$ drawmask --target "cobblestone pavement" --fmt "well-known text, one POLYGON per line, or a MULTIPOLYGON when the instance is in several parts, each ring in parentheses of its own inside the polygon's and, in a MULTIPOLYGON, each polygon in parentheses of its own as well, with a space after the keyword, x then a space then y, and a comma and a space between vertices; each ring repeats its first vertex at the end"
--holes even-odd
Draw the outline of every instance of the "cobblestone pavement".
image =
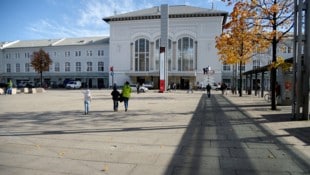
POLYGON ((79 174, 140 175, 187 174, 191 175, 198 174, 264 174, 310 174, 309 164, 310 160, 309 137, 310 123, 306 121, 290 121, 290 106, 279 106, 277 111, 271 111, 269 105, 261 98, 246 95, 239 97, 229 94, 225 96, 215 91, 209 99, 203 91, 188 93, 184 91, 161 93, 154 91, 139 94, 133 93, 129 103, 129 110, 125 112, 122 102, 118 112, 114 112, 111 97, 111 90, 92 90, 93 99, 89 115, 83 115, 83 95, 81 90, 49 90, 44 93, 30 94, 0 95, 0 174, 12 175, 20 174, 24 175, 43 174, 79 174))

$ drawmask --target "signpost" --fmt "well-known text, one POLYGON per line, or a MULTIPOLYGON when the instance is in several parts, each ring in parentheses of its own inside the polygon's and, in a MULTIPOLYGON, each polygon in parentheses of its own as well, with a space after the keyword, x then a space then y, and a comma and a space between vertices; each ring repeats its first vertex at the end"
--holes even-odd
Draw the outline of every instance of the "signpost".
POLYGON ((169 16, 168 11, 168 5, 166 4, 162 4, 164 5, 161 5, 161 29, 160 48, 160 85, 159 92, 162 93, 167 90, 168 82, 168 64, 166 50, 168 49, 166 49, 168 45, 168 20, 169 16))
POLYGON ((112 65, 110 68, 110 74, 112 78, 112 88, 114 85, 114 67, 112 65))

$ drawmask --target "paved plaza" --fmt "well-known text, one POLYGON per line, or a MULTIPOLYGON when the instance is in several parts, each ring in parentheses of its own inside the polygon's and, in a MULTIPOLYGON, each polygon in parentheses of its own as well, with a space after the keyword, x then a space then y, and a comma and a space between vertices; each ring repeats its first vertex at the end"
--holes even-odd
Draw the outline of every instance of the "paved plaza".
POLYGON ((137 94, 132 92, 132 97, 129 102, 129 108, 126 113, 122 102, 118 112, 114 112, 111 96, 111 90, 92 90, 93 99, 89 115, 83 115, 83 97, 82 90, 48 90, 43 93, 30 94, 0 95, 0 174, 11 175, 58 175, 62 174, 83 175, 204 175, 268 175, 303 175, 310 174, 310 121, 290 121, 291 106, 278 106, 278 110, 270 111, 270 105, 261 98, 247 95, 240 97, 230 94, 223 96, 218 92, 214 92, 209 99, 205 92, 199 91, 192 93, 185 91, 176 91, 164 93, 153 91, 137 94))

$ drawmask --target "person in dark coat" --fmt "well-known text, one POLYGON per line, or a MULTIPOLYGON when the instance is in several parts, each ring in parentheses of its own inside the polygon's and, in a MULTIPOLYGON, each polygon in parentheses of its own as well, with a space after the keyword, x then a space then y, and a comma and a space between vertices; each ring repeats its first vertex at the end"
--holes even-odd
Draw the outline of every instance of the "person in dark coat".
POLYGON ((206 87, 207 91, 208 98, 210 98, 211 94, 211 87, 209 83, 206 87))
POLYGON ((115 112, 118 111, 118 102, 120 98, 121 94, 120 93, 117 89, 117 87, 115 84, 113 87, 113 91, 111 92, 113 103, 113 108, 115 112))

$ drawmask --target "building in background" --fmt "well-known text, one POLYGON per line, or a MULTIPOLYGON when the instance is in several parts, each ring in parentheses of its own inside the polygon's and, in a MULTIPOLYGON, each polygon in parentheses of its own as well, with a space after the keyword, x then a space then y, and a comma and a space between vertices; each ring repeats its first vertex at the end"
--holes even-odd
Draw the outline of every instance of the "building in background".
MULTIPOLYGON (((88 37, 23 41, 1 42, 0 55, 0 82, 5 83, 11 78, 15 86, 23 82, 39 83, 39 74, 33 70, 30 64, 31 54, 41 48, 49 54, 53 62, 48 72, 43 72, 44 83, 51 87, 60 87, 70 80, 81 80, 83 87, 98 88, 110 87, 114 83, 121 86, 126 80, 134 84, 138 83, 151 84, 157 89, 159 84, 159 58, 160 36, 160 7, 150 8, 104 18, 102 19, 110 25, 110 37, 88 37)), ((219 60, 215 46, 215 37, 221 34, 223 25, 226 21, 228 13, 223 11, 181 5, 179 6, 169 6, 169 20, 167 56, 168 60, 168 84, 176 83, 178 89, 187 89, 190 83, 195 86, 203 87, 209 84, 218 84, 224 81, 229 87, 238 82, 239 75, 238 66, 222 64, 219 60)), ((271 61, 271 48, 267 52, 259 53, 247 64, 242 67, 244 72, 268 65, 271 61)), ((278 55, 284 58, 289 58, 293 56, 293 37, 288 37, 278 44, 278 55)), ((270 86, 268 74, 264 83, 267 91, 270 86)), ((259 77, 252 81, 261 81, 259 77)), ((242 84, 246 86, 247 82, 242 84)))
POLYGON ((0 82, 4 83, 11 79, 16 87, 25 83, 26 82, 36 86, 40 81, 39 75, 31 66, 31 59, 33 52, 42 49, 49 54, 53 62, 50 67, 49 71, 43 72, 44 84, 45 86, 54 87, 61 87, 70 80, 81 80, 83 87, 98 88, 103 88, 108 86, 109 48, 109 37, 82 37, 80 38, 48 39, 44 40, 15 41, 13 42, 2 42, 0 52, 0 82))
MULTIPOLYGON (((215 37, 220 35, 227 18, 228 12, 217 10, 196 7, 183 5, 177 6, 169 6, 168 11, 169 15, 168 34, 168 47, 166 51, 168 62, 168 84, 176 83, 178 89, 188 89, 189 84, 198 85, 206 85, 206 83, 220 83, 222 80, 222 64, 218 59, 217 50, 215 47, 215 37), (203 70, 208 67, 213 69, 206 74, 203 70)), ((102 19, 110 25, 110 66, 113 66, 114 74, 114 83, 121 85, 126 81, 133 83, 144 83, 153 82, 155 87, 158 88, 159 82, 159 68, 160 63, 159 59, 160 37, 160 7, 150 8, 104 18, 102 19)), ((110 78, 110 85, 113 83, 110 78)))

